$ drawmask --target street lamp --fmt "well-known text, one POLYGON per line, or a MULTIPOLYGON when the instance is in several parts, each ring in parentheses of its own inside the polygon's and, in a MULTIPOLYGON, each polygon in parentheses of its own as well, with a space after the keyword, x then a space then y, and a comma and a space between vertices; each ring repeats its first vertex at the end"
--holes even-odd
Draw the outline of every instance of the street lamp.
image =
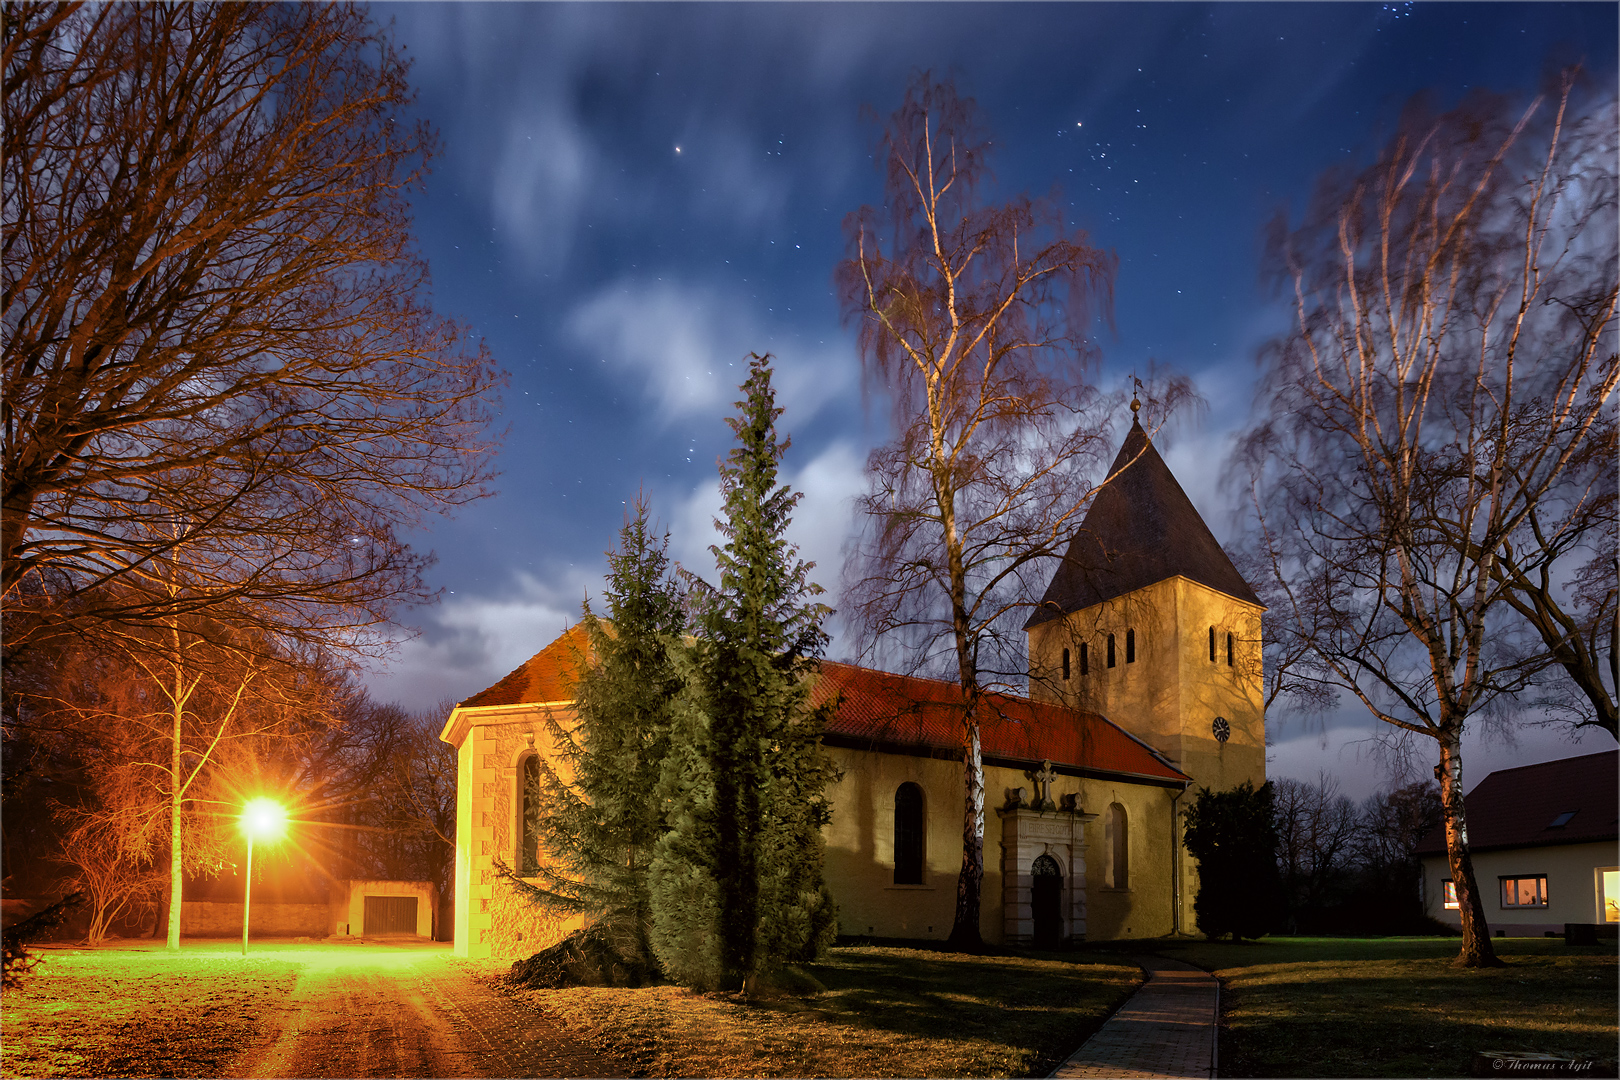
POLYGON ((253 849, 255 839, 274 840, 284 834, 287 821, 286 809, 273 800, 266 798, 256 798, 245 805, 240 821, 241 828, 247 839, 247 872, 244 888, 242 955, 247 956, 248 947, 253 849))

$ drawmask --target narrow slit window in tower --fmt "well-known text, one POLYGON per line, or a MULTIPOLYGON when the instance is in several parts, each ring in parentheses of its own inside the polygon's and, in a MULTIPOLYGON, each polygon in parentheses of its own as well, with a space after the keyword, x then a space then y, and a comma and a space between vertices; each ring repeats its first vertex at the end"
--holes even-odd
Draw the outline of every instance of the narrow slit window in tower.
POLYGON ((1210 625, 1208 633, 1208 643, 1209 659, 1211 663, 1216 662, 1216 632, 1214 627, 1210 625))
POLYGON ((1226 634, 1226 661, 1228 666, 1233 666, 1234 662, 1234 639, 1232 633, 1226 634))
POLYGON ((1106 667, 1112 668, 1116 666, 1115 635, 1111 633, 1107 635, 1106 652, 1106 667))
POLYGON ((1064 681, 1070 680, 1070 651, 1067 647, 1062 650, 1061 665, 1061 676, 1064 681))
POLYGON ((1088 675, 1089 669, 1088 645, 1085 641, 1080 644, 1080 655, 1079 659, 1080 675, 1088 675))
POLYGON ((1134 663, 1136 657, 1134 629, 1128 629, 1126 635, 1126 664, 1134 663))

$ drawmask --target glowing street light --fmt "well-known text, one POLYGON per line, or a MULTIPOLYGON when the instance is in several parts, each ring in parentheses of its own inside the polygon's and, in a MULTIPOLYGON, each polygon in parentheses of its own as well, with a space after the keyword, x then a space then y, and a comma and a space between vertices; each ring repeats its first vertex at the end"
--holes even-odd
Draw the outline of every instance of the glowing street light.
POLYGON ((285 833, 287 814, 285 808, 269 798, 257 798, 245 804, 240 821, 241 828, 247 839, 247 874, 244 887, 244 898, 242 956, 247 956, 248 947, 253 849, 255 839, 273 840, 278 839, 285 833))

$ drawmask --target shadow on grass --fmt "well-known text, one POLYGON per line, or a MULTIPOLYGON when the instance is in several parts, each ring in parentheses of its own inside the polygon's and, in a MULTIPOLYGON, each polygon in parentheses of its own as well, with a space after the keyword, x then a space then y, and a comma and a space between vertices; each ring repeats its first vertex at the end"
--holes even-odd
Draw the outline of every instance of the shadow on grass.
POLYGON ((781 1003, 777 1007, 808 1008, 829 1022, 929 1039, 979 1039, 1026 1047, 1037 1052, 1032 1071, 1051 1068, 1076 1048, 1127 999, 1141 981, 1139 969, 1114 957, 1087 954, 973 955, 907 948, 848 946, 833 949, 827 961, 802 966, 827 989, 807 1004, 781 1003))
POLYGON ((1613 1062, 1617 1027, 1615 950, 1609 946, 1567 947, 1558 939, 1500 939, 1494 943, 1507 966, 1493 969, 1466 969, 1452 965, 1459 947, 1456 938, 1268 938, 1252 943, 1186 941, 1157 943, 1156 952, 1212 970, 1223 983, 1221 1047, 1222 1074, 1229 1076, 1466 1076, 1474 1053, 1481 1050, 1528 1050, 1613 1062))

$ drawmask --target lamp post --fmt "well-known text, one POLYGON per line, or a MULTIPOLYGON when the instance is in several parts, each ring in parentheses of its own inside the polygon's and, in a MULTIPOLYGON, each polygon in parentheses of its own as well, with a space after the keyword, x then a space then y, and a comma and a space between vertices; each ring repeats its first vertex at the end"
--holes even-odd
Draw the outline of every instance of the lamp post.
POLYGON ((269 798, 256 798, 245 805, 240 821, 241 828, 247 839, 247 872, 244 887, 242 946, 242 955, 246 957, 248 950, 253 851, 255 838, 273 839, 278 838, 284 833, 287 819, 286 810, 279 804, 269 798))

